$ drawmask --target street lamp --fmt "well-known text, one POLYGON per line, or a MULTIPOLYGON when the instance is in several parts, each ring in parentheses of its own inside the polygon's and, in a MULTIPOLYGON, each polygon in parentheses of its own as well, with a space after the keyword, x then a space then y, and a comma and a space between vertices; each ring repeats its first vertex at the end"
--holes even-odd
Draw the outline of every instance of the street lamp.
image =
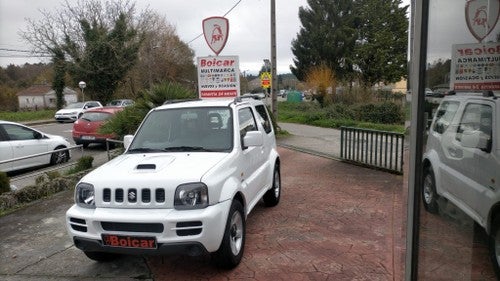
POLYGON ((84 81, 80 81, 78 85, 79 85, 80 89, 81 89, 83 102, 85 101, 84 92, 84 88, 86 87, 86 83, 84 81))

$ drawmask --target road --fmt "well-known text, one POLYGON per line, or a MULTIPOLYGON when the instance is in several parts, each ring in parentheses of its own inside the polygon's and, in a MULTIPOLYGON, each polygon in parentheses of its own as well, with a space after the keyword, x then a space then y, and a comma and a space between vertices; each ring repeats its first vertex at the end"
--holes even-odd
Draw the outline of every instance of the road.
MULTIPOLYGON (((69 162, 61 165, 51 166, 44 166, 33 169, 18 171, 11 173, 10 183, 16 188, 27 186, 34 183, 36 177, 45 173, 48 171, 68 169, 76 164, 79 159, 83 156, 90 156, 94 157, 94 166, 104 163, 107 159, 106 147, 104 145, 92 144, 86 149, 80 148, 73 149, 71 152, 71 158, 69 162)), ((48 124, 30 125, 29 126, 48 134, 60 135, 68 139, 72 146, 76 146, 72 138, 72 129, 73 123, 46 123, 48 124)))

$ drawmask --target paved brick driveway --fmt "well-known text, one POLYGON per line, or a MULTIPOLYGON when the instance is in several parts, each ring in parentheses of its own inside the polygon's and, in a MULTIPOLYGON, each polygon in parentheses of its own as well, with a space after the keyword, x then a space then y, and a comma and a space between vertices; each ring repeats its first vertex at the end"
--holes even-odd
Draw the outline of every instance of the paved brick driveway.
POLYGON ((355 166, 330 159, 297 152, 283 148, 279 148, 282 160, 282 181, 283 191, 280 204, 272 209, 259 204, 250 215, 247 222, 247 237, 245 253, 241 265, 232 271, 221 271, 212 266, 208 257, 197 258, 183 257, 148 257, 148 265, 155 280, 366 280, 403 280, 404 243, 402 237, 404 231, 402 223, 405 211, 401 203, 403 191, 403 177, 379 171, 355 166))

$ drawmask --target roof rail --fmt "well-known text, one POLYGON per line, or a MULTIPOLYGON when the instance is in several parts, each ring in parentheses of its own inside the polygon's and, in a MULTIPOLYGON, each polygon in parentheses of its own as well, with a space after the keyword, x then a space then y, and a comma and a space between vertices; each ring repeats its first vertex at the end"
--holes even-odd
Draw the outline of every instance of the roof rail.
POLYGON ((194 101, 198 101, 202 99, 196 98, 192 99, 178 99, 166 100, 163 104, 163 105, 176 103, 185 102, 194 101))

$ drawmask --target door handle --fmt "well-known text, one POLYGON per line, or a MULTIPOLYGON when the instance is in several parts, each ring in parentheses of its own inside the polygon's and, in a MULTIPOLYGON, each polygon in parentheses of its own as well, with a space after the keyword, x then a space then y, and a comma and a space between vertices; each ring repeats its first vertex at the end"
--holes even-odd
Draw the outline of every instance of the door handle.
POLYGON ((451 156, 455 158, 462 158, 463 156, 462 150, 460 149, 450 147, 449 149, 448 147, 448 151, 450 155, 451 156))

